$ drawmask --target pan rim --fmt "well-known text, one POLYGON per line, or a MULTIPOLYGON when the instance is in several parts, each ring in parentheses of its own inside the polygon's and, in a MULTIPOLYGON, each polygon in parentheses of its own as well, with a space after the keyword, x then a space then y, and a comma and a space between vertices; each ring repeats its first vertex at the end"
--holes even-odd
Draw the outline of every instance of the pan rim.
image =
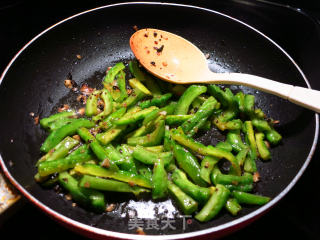
MULTIPOLYGON (((167 235, 141 235, 115 232, 90 226, 72 219, 50 208, 29 193, 24 187, 20 185, 10 173, 0 153, 0 164, 6 176, 19 191, 34 204, 49 215, 66 224, 67 225, 94 235, 98 235, 101 237, 112 237, 120 239, 181 239, 194 237, 207 234, 213 234, 239 225, 249 221, 262 214, 279 202, 292 188, 300 178, 308 166, 315 151, 318 140, 319 130, 319 115, 315 112, 315 130, 314 139, 308 155, 304 163, 296 175, 287 186, 287 187, 268 203, 254 211, 244 216, 221 225, 193 232, 167 235)), ((291 61, 303 78, 308 88, 311 88, 310 84, 301 69, 288 53, 269 37, 250 25, 238 19, 218 11, 202 7, 192 5, 164 2, 125 2, 107 5, 87 10, 73 15, 58 22, 47 28, 33 38, 20 49, 11 60, 1 75, 0 80, 0 86, 10 68, 23 51, 28 48, 31 44, 47 32, 59 25, 72 19, 88 13, 107 8, 128 5, 157 5, 181 7, 205 11, 222 16, 239 23, 245 26, 259 34, 266 39, 276 47, 291 61)))

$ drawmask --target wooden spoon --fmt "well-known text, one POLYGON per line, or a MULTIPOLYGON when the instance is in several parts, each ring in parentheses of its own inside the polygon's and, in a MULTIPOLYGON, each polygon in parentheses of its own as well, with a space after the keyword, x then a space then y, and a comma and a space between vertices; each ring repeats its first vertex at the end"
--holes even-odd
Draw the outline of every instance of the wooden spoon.
POLYGON ((193 44, 180 36, 161 30, 148 28, 139 30, 132 35, 130 39, 130 46, 134 54, 140 63, 151 73, 161 79, 177 84, 189 84, 194 83, 198 84, 202 83, 207 84, 227 84, 244 85, 267 92, 288 100, 291 102, 320 113, 320 91, 310 89, 282 83, 261 77, 248 74, 238 73, 215 73, 210 71, 207 64, 207 60, 203 53, 193 44))

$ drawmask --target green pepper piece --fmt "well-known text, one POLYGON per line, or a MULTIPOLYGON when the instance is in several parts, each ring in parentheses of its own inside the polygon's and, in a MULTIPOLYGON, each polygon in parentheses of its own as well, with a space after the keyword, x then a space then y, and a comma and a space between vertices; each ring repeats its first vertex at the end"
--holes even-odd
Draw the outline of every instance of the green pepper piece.
POLYGON ((158 158, 154 164, 153 171, 152 182, 153 180, 152 197, 154 199, 158 199, 166 197, 168 192, 168 182, 167 175, 166 171, 164 167, 164 160, 160 158, 158 158))
POLYGON ((194 100, 195 98, 204 93, 207 91, 207 87, 198 85, 192 85, 188 87, 188 88, 183 94, 180 98, 177 104, 174 114, 179 115, 185 115, 188 113, 189 107, 194 100))
POLYGON ((174 184, 175 184, 184 192, 195 200, 199 202, 199 204, 205 204, 210 197, 212 190, 213 189, 198 186, 189 181, 185 173, 177 168, 172 172, 171 178, 174 184))
POLYGON ((105 150, 99 143, 95 138, 90 132, 88 129, 84 128, 79 128, 77 131, 80 136, 85 142, 89 144, 90 147, 93 152, 101 162, 103 162, 107 161, 107 163, 104 163, 105 166, 112 171, 116 171, 119 169, 118 168, 114 161, 109 158, 109 156, 105 150))
POLYGON ((119 126, 115 126, 111 128, 107 131, 102 133, 100 133, 96 135, 96 139, 103 145, 107 145, 108 144, 112 141, 118 136, 119 136, 121 132, 126 129, 127 126, 126 125, 123 125, 119 126))
POLYGON ((80 188, 78 185, 78 181, 69 174, 67 172, 63 172, 59 174, 59 181, 60 185, 68 191, 69 191, 73 199, 77 202, 83 205, 83 206, 91 208, 96 211, 101 212, 105 211, 105 204, 104 195, 96 190, 80 188))
POLYGON ((88 145, 83 145, 73 152, 64 158, 59 158, 55 160, 49 161, 40 162, 38 166, 38 172, 41 177, 47 176, 54 173, 58 172, 62 172, 69 169, 74 167, 77 164, 87 162, 87 161, 95 159, 93 155, 90 150, 88 145))
POLYGON ((254 111, 255 97, 254 95, 245 94, 244 99, 244 112, 248 117, 252 117, 254 115, 254 111))
POLYGON ((43 152, 47 152, 53 148, 67 136, 74 135, 76 132, 78 128, 83 127, 92 128, 95 124, 91 121, 86 119, 80 118, 81 119, 77 119, 71 123, 67 124, 60 128, 55 131, 51 132, 50 134, 42 145, 40 149, 43 152))
POLYGON ((62 118, 68 118, 73 117, 77 114, 73 111, 65 111, 51 115, 50 116, 46 118, 42 118, 40 121, 40 123, 41 127, 46 128, 48 128, 50 124, 62 118))
POLYGON ((151 107, 143 109, 144 110, 139 111, 129 115, 125 115, 118 120, 114 122, 114 124, 119 125, 124 125, 131 124, 143 119, 151 112, 158 109, 159 108, 155 106, 151 106, 151 107))
POLYGON ((202 155, 207 155, 219 158, 219 159, 224 158, 228 160, 231 164, 235 170, 237 175, 240 175, 241 171, 240 167, 234 155, 231 153, 218 148, 216 148, 212 146, 206 146, 188 137, 182 133, 178 130, 172 130, 171 135, 171 137, 182 145, 202 155))
POLYGON ((129 184, 124 182, 120 182, 115 180, 106 179, 98 177, 88 175, 84 175, 79 182, 79 187, 92 189, 104 191, 121 192, 133 193, 136 197, 142 193, 150 192, 150 190, 140 187, 136 186, 132 186, 129 184))
POLYGON ((201 162, 200 177, 204 180, 209 184, 211 184, 210 175, 215 165, 219 160, 218 158, 210 156, 205 156, 201 162))
POLYGON ((74 169, 75 171, 80 173, 99 177, 115 179, 120 181, 129 183, 131 185, 136 185, 150 189, 152 188, 152 184, 150 180, 141 175, 134 174, 134 173, 122 170, 116 171, 112 171, 103 167, 93 164, 86 163, 88 164, 80 165, 76 165, 74 169))
POLYGON ((123 70, 121 71, 117 74, 117 84, 120 91, 120 95, 117 99, 116 101, 121 103, 122 102, 128 97, 127 89, 126 88, 126 84, 125 73, 123 70))
POLYGON ((162 114, 163 116, 168 114, 172 114, 174 110, 176 107, 177 103, 175 102, 171 102, 171 103, 164 107, 159 109, 156 109, 149 113, 144 119, 142 124, 145 125, 151 121, 155 119, 160 115, 162 114))
POLYGON ((194 182, 198 185, 203 187, 207 186, 206 182, 200 177, 200 166, 197 159, 190 152, 180 145, 173 142, 173 153, 179 167, 184 170, 187 174, 192 180, 194 182))
POLYGON ((161 90, 160 88, 154 79, 148 74, 141 69, 137 60, 134 60, 129 62, 129 68, 130 72, 134 75, 134 77, 140 81, 145 83, 147 88, 151 91, 152 95, 157 96, 157 95, 161 95, 161 90))
POLYGON ((141 102, 139 106, 143 109, 146 108, 153 106, 155 106, 159 107, 164 105, 172 96, 172 94, 171 93, 167 93, 163 95, 159 95, 154 97, 150 100, 148 100, 141 102))
POLYGON ((246 148, 246 146, 242 141, 241 137, 240 132, 239 130, 235 130, 233 131, 229 131, 227 134, 226 138, 226 142, 227 142, 232 145, 232 150, 236 152, 240 152, 242 150, 246 148))
POLYGON ((127 144, 122 144, 120 147, 120 144, 117 148, 117 149, 122 156, 123 156, 125 160, 120 166, 122 170, 125 170, 129 172, 137 173, 137 169, 132 155, 132 150, 131 152, 130 146, 126 145, 127 144))
POLYGON ((166 124, 171 125, 179 125, 193 117, 193 115, 167 115, 165 120, 166 124))
POLYGON ((105 130, 107 130, 113 126, 113 122, 120 118, 125 114, 126 110, 127 109, 123 107, 119 108, 119 109, 112 113, 108 116, 102 121, 99 123, 99 127, 105 130))
POLYGON ((170 195, 174 200, 175 202, 185 215, 189 215, 198 210, 198 203, 186 194, 177 186, 170 181, 168 183, 168 190, 170 195))
POLYGON ((219 86, 213 84, 208 86, 208 92, 217 99, 221 104, 223 108, 227 108, 233 105, 234 105, 235 101, 234 97, 232 93, 229 88, 226 88, 224 92, 219 86))
POLYGON ((137 160, 145 164, 150 165, 154 165, 157 161, 158 159, 162 159, 165 167, 166 166, 169 165, 173 160, 173 156, 172 152, 166 152, 156 153, 152 152, 141 146, 136 146, 133 150, 132 156, 137 160))
POLYGON ((104 84, 112 83, 114 80, 116 76, 121 70, 125 69, 125 67, 123 63, 122 62, 118 62, 120 63, 116 63, 111 69, 109 69, 103 81, 104 84))
POLYGON ((235 199, 241 204, 258 205, 263 205, 269 202, 270 201, 270 197, 267 197, 253 194, 244 192, 237 191, 233 191, 232 194, 235 199))
POLYGON ((79 144, 79 141, 68 136, 65 138, 52 149, 50 151, 40 158, 36 164, 37 167, 41 162, 46 161, 50 161, 55 160, 59 158, 62 158, 67 155, 69 151, 77 145, 79 144))
POLYGON ((103 119, 109 115, 112 112, 113 108, 113 102, 111 94, 106 90, 104 89, 100 95, 100 96, 104 103, 104 109, 103 111, 92 118, 93 121, 99 121, 103 119))
POLYGON ((98 114, 98 99, 100 95, 101 90, 96 90, 91 93, 86 102, 85 113, 85 115, 89 117, 94 116, 98 114))
POLYGON ((195 217, 198 221, 202 222, 206 222, 210 220, 216 216, 225 205, 228 199, 230 192, 227 188, 220 184, 216 184, 216 189, 212 194, 209 200, 208 201, 198 214, 195 215, 195 217))
POLYGON ((261 132, 270 131, 272 130, 271 126, 269 124, 266 120, 257 119, 253 119, 252 121, 252 125, 259 131, 261 132))
POLYGON ((267 131, 266 134, 265 132, 267 140, 273 145, 275 145, 279 144, 282 138, 282 137, 276 130, 272 129, 271 131, 267 131))
POLYGON ((236 216, 238 213, 242 208, 238 202, 235 198, 229 198, 225 205, 225 208, 234 216, 236 216))
POLYGON ((121 107, 129 108, 133 106, 147 95, 138 89, 137 88, 133 88, 132 92, 127 99, 126 99, 118 106, 121 107))
POLYGON ((155 130, 151 133, 145 136, 128 138, 127 143, 132 146, 140 145, 143 146, 153 146, 161 144, 164 135, 165 127, 164 120, 161 120, 156 123, 156 125, 155 130))
POLYGON ((256 133, 255 136, 257 147, 259 154, 261 158, 261 159, 265 160, 269 160, 271 157, 271 155, 269 150, 264 141, 264 134, 262 133, 256 133))
POLYGON ((196 127, 196 128, 200 128, 197 125, 200 120, 204 123, 207 119, 212 113, 214 109, 217 102, 217 100, 213 97, 209 97, 201 106, 197 112, 189 119, 182 124, 181 126, 184 132, 187 134, 196 127))
POLYGON ((219 142, 216 144, 216 148, 219 148, 228 152, 231 152, 232 150, 232 145, 230 143, 226 142, 219 142))

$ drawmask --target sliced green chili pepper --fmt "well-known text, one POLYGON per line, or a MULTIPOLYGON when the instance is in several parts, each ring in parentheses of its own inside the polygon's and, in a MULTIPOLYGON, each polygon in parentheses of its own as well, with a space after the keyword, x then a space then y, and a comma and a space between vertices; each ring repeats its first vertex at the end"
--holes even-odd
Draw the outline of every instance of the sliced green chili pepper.
POLYGON ((127 143, 132 146, 140 145, 143 146, 153 146, 161 144, 164 134, 165 129, 164 120, 161 120, 156 123, 156 125, 155 130, 151 133, 145 136, 128 138, 127 143))
POLYGON ((212 113, 214 109, 217 102, 215 98, 213 97, 209 97, 201 106, 197 112, 189 119, 184 122, 181 126, 184 132, 187 134, 195 127, 200 120, 204 123, 206 120, 212 113))
POLYGON ((200 166, 197 159, 190 152, 180 145, 173 142, 173 153, 179 167, 184 170, 187 174, 192 180, 194 182, 198 185, 201 186, 207 186, 206 182, 201 178, 200 173, 200 166))
POLYGON ((122 131, 126 129, 127 126, 125 125, 120 125, 122 126, 117 126, 113 127, 107 131, 102 133, 97 134, 96 137, 99 142, 103 145, 107 145, 108 144, 118 136, 122 131))
POLYGON ((211 184, 210 175, 215 165, 219 160, 218 158, 210 156, 205 156, 201 162, 200 177, 204 180, 209 184, 211 184))
POLYGON ((257 119, 253 119, 252 122, 252 124, 258 131, 263 132, 267 131, 271 131, 272 129, 269 124, 266 120, 257 119))
POLYGON ((269 160, 271 157, 271 155, 269 150, 264 141, 264 134, 262 133, 256 133, 255 136, 257 147, 259 154, 261 158, 261 159, 265 160, 269 160))
POLYGON ((73 111, 65 111, 51 115, 50 116, 46 118, 42 118, 40 121, 40 123, 41 127, 46 128, 48 128, 50 123, 52 123, 57 120, 63 118, 67 118, 75 116, 77 114, 73 111))
POLYGON ((127 183, 114 180, 106 179, 98 177, 96 177, 88 175, 84 175, 79 182, 79 187, 100 190, 104 191, 121 192, 125 192, 132 193, 136 196, 140 195, 142 193, 150 192, 150 190, 141 187, 135 186, 131 186, 127 183))
POLYGON ((50 133, 50 134, 42 145, 40 149, 43 152, 47 152, 53 148, 67 136, 74 135, 76 132, 78 128, 83 127, 92 128, 95 124, 91 121, 86 119, 80 118, 81 119, 77 119, 71 123, 68 124, 50 133))
POLYGON ((151 112, 158 109, 159 108, 155 106, 151 106, 151 107, 143 109, 144 110, 139 111, 129 115, 125 115, 118 120, 114 122, 114 124, 119 125, 124 125, 131 124, 143 119, 151 112))
POLYGON ((67 155, 69 151, 77 145, 79 144, 79 141, 68 136, 65 138, 52 149, 46 154, 40 158, 36 164, 36 166, 38 166, 40 162, 46 161, 50 161, 55 160, 59 158, 62 158, 67 155))
POLYGON ((259 205, 263 205, 270 201, 270 197, 267 197, 253 194, 244 192, 237 191, 233 191, 232 194, 235 199, 241 204, 259 205))
POLYGON ((123 63, 122 62, 118 62, 120 63, 116 63, 111 69, 109 69, 103 81, 104 84, 112 83, 114 80, 116 76, 121 70, 125 69, 125 67, 123 63))
POLYGON ((98 99, 101 91, 100 90, 96 90, 91 93, 86 102, 85 113, 85 115, 89 117, 94 116, 98 114, 98 99))
POLYGON ((122 102, 128 97, 127 89, 126 88, 126 84, 125 73, 124 71, 120 71, 117 75, 117 84, 120 91, 120 95, 117 99, 116 101, 121 103, 122 102))
POLYGON ((191 115, 167 115, 165 120, 166 122, 166 124, 171 125, 179 125, 193 117, 193 115, 189 114, 191 115))
POLYGON ((78 185, 78 181, 69 174, 67 172, 63 172, 59 174, 59 181, 60 185, 68 191, 69 191, 73 199, 86 207, 92 208, 96 211, 101 212, 105 211, 105 204, 104 195, 96 190, 80 188, 78 185))
POLYGON ((204 93, 207 91, 207 87, 203 86, 196 85, 192 85, 188 87, 188 88, 183 94, 180 98, 177 104, 174 114, 179 115, 185 115, 188 113, 189 107, 195 98, 204 93))
POLYGON ((147 88, 151 91, 154 96, 159 95, 161 95, 161 90, 160 88, 153 78, 148 74, 143 71, 142 70, 139 66, 138 61, 134 60, 129 62, 129 68, 130 72, 134 75, 135 79, 136 77, 139 81, 144 82, 145 82, 147 88))
POLYGON ((160 158, 158 159, 157 159, 155 163, 154 162, 152 181, 153 181, 152 196, 153 199, 158 199, 166 197, 168 192, 168 182, 167 175, 166 171, 164 167, 164 160, 160 158))
POLYGON ((187 147, 194 151, 199 153, 202 155, 208 155, 219 158, 223 158, 227 159, 231 163, 237 174, 238 175, 240 175, 241 171, 241 170, 237 161, 233 154, 229 152, 227 152, 221 149, 213 147, 214 146, 206 146, 188 137, 177 130, 172 130, 171 135, 171 137, 182 145, 187 147))
POLYGON ((123 107, 121 108, 120 108, 111 114, 102 121, 99 123, 99 127, 100 127, 105 130, 107 130, 113 126, 113 122, 120 118, 125 114, 126 110, 127 109, 123 107))
POLYGON ((245 94, 244 99, 244 111, 247 116, 252 117, 254 115, 254 111, 255 97, 254 95, 245 94))
POLYGON ((201 204, 205 204, 210 197, 212 190, 213 189, 198 186, 189 181, 185 173, 177 168, 173 172, 171 176, 171 178, 174 184, 175 184, 183 191, 188 195, 201 204))
POLYGON ((144 125, 151 121, 155 119, 160 115, 162 114, 163 116, 168 114, 172 114, 174 110, 176 107, 177 103, 175 102, 171 102, 171 103, 164 107, 159 109, 156 109, 149 113, 144 119, 142 124, 144 125))
POLYGON ((208 92, 217 99, 221 104, 223 108, 227 108, 233 105, 235 100, 233 95, 229 88, 225 88, 227 89, 224 91, 219 87, 216 85, 209 85, 208 88, 208 92))
POLYGON ((134 88, 132 91, 131 95, 121 103, 120 107, 123 107, 128 108, 134 106, 135 104, 146 96, 146 94, 139 90, 140 89, 134 88))
POLYGON ((129 183, 131 185, 136 185, 147 188, 151 189, 152 185, 151 181, 143 176, 139 175, 126 171, 122 170, 116 171, 112 171, 103 167, 93 164, 86 163, 88 164, 80 165, 76 165, 74 169, 77 173, 78 172, 82 174, 86 174, 94 176, 106 178, 110 178, 121 181, 129 183))
POLYGON ((74 167, 75 165, 79 163, 83 163, 88 161, 94 159, 94 157, 90 150, 88 145, 83 145, 66 157, 64 158, 59 158, 55 160, 49 161, 40 162, 38 166, 38 172, 42 178, 43 177, 57 172, 61 172, 74 167))
POLYGON ((132 156, 137 160, 138 160, 143 163, 149 165, 154 165, 157 161, 158 159, 162 159, 165 167, 166 166, 169 165, 173 160, 173 156, 172 152, 166 152, 156 153, 152 152, 141 146, 138 146, 133 149, 133 151, 132 156))
POLYGON ((246 146, 242 141, 239 129, 234 131, 229 131, 227 134, 226 138, 226 142, 230 143, 232 147, 233 151, 238 152, 239 152, 245 148, 246 148, 246 146))
POLYGON ((93 121, 98 121, 103 119, 109 115, 112 112, 113 108, 113 102, 112 97, 108 91, 104 89, 100 95, 100 96, 104 103, 104 110, 100 113, 92 118, 93 121))
POLYGON ((65 117, 67 118, 60 118, 49 123, 48 126, 48 130, 51 132, 56 130, 67 124, 71 123, 77 119, 78 118, 71 118, 65 117))
POLYGON ((216 144, 216 148, 219 148, 228 152, 231 152, 232 150, 232 145, 230 143, 226 142, 219 142, 216 144))
POLYGON ((154 97, 150 100, 148 100, 141 102, 139 106, 143 109, 146 108, 153 106, 157 106, 159 107, 164 105, 172 96, 172 94, 171 93, 167 93, 163 95, 159 95, 154 97))
POLYGON ((236 216, 238 213, 242 208, 238 202, 235 198, 229 198, 225 205, 225 208, 234 216, 236 216))
POLYGON ((136 88, 138 89, 147 95, 152 95, 152 94, 138 79, 134 78, 130 79, 129 78, 129 83, 132 88, 136 88))
POLYGON ((275 145, 279 144, 280 140, 281 142, 282 137, 277 131, 273 129, 274 130, 268 131, 264 134, 266 134, 266 138, 271 144, 275 145))
POLYGON ((171 195, 175 202, 182 211, 184 214, 189 215, 198 210, 198 203, 186 194, 177 186, 170 181, 168 183, 168 190, 170 195, 171 195))
POLYGON ((202 222, 206 222, 210 220, 215 217, 226 203, 228 199, 230 192, 227 188, 220 184, 216 184, 216 190, 212 193, 211 197, 198 214, 195 215, 195 217, 198 221, 202 222))
POLYGON ((101 162, 107 161, 106 167, 112 171, 116 171, 119 169, 118 168, 114 161, 111 160, 105 150, 99 143, 92 135, 88 129, 84 128, 79 128, 77 131, 80 136, 84 141, 88 143, 90 147, 93 152, 101 162))

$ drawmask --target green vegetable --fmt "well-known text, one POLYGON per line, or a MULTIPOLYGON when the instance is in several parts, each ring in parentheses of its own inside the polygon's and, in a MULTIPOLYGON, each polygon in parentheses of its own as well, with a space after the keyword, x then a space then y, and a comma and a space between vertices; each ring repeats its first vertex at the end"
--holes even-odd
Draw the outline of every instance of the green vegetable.
POLYGON ((90 128, 94 126, 95 124, 91 121, 86 119, 80 118, 81 119, 77 119, 71 123, 67 124, 53 132, 47 137, 45 141, 42 145, 40 149, 43 152, 47 152, 53 148, 66 137, 75 134, 78 128, 83 127, 90 128))
POLYGON ((59 174, 59 182, 61 186, 67 190, 75 201, 83 205, 83 206, 91 208, 96 211, 101 212, 105 211, 105 204, 104 195, 98 191, 97 191, 90 189, 80 188, 78 185, 78 181, 69 174, 67 172, 63 172, 59 174))
POLYGON ((50 124, 62 118, 68 118, 73 117, 77 114, 73 111, 64 111, 62 112, 50 115, 49 117, 41 119, 40 122, 41 127, 46 128, 48 128, 50 124))
POLYGON ((249 193, 237 191, 233 191, 232 194, 234 198, 238 201, 238 203, 242 204, 257 205, 263 205, 269 202, 270 200, 270 198, 268 197, 257 195, 249 193))
POLYGON ((198 210, 198 203, 186 194, 177 186, 170 181, 168 183, 168 190, 170 195, 174 200, 175 202, 185 215, 189 215, 198 210))
POLYGON ((126 171, 122 170, 116 171, 112 171, 106 168, 93 164, 92 164, 86 163, 88 164, 80 165, 76 165, 74 169, 75 171, 80 173, 99 177, 115 179, 116 180, 126 182, 130 184, 131 185, 136 185, 147 188, 151 189, 152 188, 152 184, 150 180, 149 180, 143 176, 139 175, 126 171))
POLYGON ((158 158, 154 164, 153 171, 152 182, 153 180, 152 193, 152 198, 154 199, 158 199, 166 197, 168 192, 168 182, 167 175, 166 171, 164 167, 164 163, 163 159, 159 158, 158 158))
POLYGON ((173 172, 171 177, 174 184, 175 184, 184 192, 195 200, 199 202, 199 204, 205 204, 210 197, 212 190, 213 189, 198 186, 187 179, 187 177, 184 172, 178 169, 178 168, 173 171, 173 172))
POLYGON ((104 191, 121 192, 125 192, 132 193, 137 196, 141 194, 142 193, 150 192, 150 190, 136 186, 130 186, 128 183, 116 181, 88 175, 84 175, 79 182, 79 187, 100 190, 104 191))
POLYGON ((192 180, 194 182, 200 186, 207 186, 206 182, 201 178, 200 173, 200 166, 197 159, 187 150, 178 144, 172 142, 173 146, 173 153, 179 167, 187 173, 187 174, 192 180))
POLYGON ((204 93, 207 91, 207 87, 203 86, 196 85, 192 85, 188 87, 188 88, 183 94, 180 98, 177 104, 174 114, 177 115, 185 115, 188 113, 189 107, 195 98, 204 93))
POLYGON ((209 200, 208 201, 198 214, 195 215, 195 217, 198 221, 202 222, 206 222, 210 220, 216 216, 225 205, 228 199, 230 192, 227 188, 220 184, 216 184, 216 189, 212 194, 209 200))

